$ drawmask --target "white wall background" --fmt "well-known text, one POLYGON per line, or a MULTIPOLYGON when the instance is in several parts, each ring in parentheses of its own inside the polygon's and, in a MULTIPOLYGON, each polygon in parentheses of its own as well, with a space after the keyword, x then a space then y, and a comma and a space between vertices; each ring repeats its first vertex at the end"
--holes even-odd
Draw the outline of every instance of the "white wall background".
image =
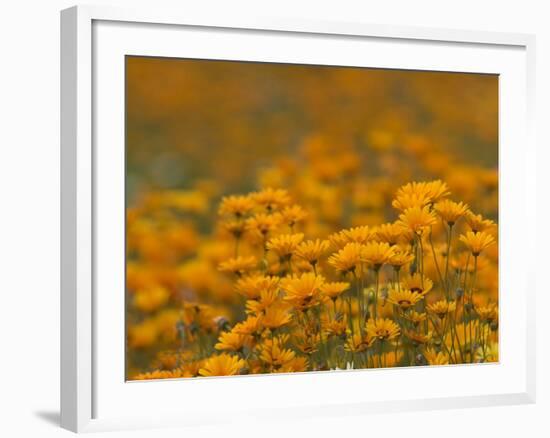
MULTIPOLYGON (((59 10, 74 5, 70 0, 29 0, 16 2, 2 3, 0 18, 0 220, 0 437, 36 437, 69 436, 69 432, 58 429, 59 379, 59 42, 59 10)), ((550 382, 548 375, 550 345, 548 341, 550 300, 543 274, 548 271, 550 241, 547 222, 548 207, 542 204, 550 184, 549 136, 547 126, 550 119, 550 14, 546 0, 505 1, 501 0, 381 0, 335 1, 313 0, 241 1, 139 0, 95 1, 99 4, 194 8, 238 15, 239 11, 261 15, 290 16, 349 21, 533 33, 537 34, 537 107, 539 218, 537 254, 526 254, 538 268, 538 401, 536 405, 339 418, 329 418, 267 424, 238 424, 224 428, 208 427, 190 430, 172 430, 111 433, 105 436, 181 437, 188 436, 291 437, 305 435, 310 437, 393 436, 421 437, 549 436, 550 382)))

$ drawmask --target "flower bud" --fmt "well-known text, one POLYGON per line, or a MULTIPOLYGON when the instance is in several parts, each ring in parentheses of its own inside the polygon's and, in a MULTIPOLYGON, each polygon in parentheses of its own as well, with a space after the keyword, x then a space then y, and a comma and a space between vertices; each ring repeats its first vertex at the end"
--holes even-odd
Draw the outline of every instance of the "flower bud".
POLYGON ((215 320, 218 328, 218 330, 223 331, 221 330, 226 331, 231 329, 231 327, 227 318, 226 318, 222 316, 215 318, 215 320))
POLYGON ((369 305, 370 304, 374 303, 375 298, 375 294, 374 291, 370 290, 367 295, 367 300, 369 305))

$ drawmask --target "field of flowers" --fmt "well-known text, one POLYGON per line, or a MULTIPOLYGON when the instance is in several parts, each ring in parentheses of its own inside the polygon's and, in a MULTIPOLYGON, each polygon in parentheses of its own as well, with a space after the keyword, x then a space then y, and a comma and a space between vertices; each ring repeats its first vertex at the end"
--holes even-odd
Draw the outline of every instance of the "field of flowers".
POLYGON ((128 128, 127 285, 127 378, 133 380, 492 362, 498 361, 498 202, 496 77, 321 67, 316 71, 301 67, 195 61, 191 64, 135 58, 128 65, 128 128), (192 168, 178 171, 178 162, 193 159, 192 168), (270 79, 268 88, 254 74, 270 79))

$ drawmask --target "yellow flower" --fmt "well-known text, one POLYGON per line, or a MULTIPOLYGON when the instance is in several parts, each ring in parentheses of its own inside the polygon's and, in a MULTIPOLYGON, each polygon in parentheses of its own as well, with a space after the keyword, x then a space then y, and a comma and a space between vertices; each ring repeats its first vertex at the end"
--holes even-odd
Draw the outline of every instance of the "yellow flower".
POLYGON ((268 338, 264 339, 263 343, 259 346, 260 354, 260 359, 264 362, 273 367, 280 367, 284 366, 290 362, 295 358, 295 354, 292 350, 284 348, 284 345, 288 339, 285 335, 280 337, 275 337, 272 339, 268 338))
POLYGON ((425 296, 431 290, 433 286, 433 282, 426 276, 422 276, 417 273, 411 276, 404 278, 402 282, 401 288, 405 290, 425 296))
POLYGON ((361 226, 343 230, 339 232, 343 237, 347 243, 355 242, 356 243, 365 243, 377 236, 376 235, 376 231, 367 226, 361 226))
POLYGON ((328 237, 330 242, 334 248, 338 250, 343 248, 349 243, 350 243, 348 238, 340 231, 341 232, 334 233, 332 234, 328 237))
POLYGON ((396 199, 392 200, 392 206, 398 210, 403 211, 412 208, 422 208, 426 206, 430 203, 430 198, 426 194, 414 193, 405 193, 396 195, 396 199))
POLYGON ((456 202, 446 199, 435 204, 434 208, 437 213, 449 226, 453 226, 459 218, 464 216, 469 210, 468 205, 461 202, 456 202))
POLYGON ((250 196, 230 196, 222 198, 222 200, 219 209, 219 215, 232 215, 236 217, 236 218, 240 218, 251 212, 254 206, 254 203, 250 196))
POLYGON ((238 257, 230 259, 220 264, 218 269, 223 272, 230 272, 239 276, 244 274, 254 269, 257 265, 257 261, 254 256, 250 256, 246 257, 238 256, 238 257))
POLYGON ((360 244, 365 243, 375 238, 376 238, 376 230, 367 226, 359 226, 354 228, 346 229, 342 230, 329 236, 329 239, 332 245, 337 249, 341 249, 349 243, 356 243, 360 244))
POLYGON ((485 306, 476 306, 475 309, 481 321, 489 324, 493 322, 498 320, 498 309, 497 304, 493 303, 485 306))
POLYGON ((403 210, 415 207, 423 208, 429 204, 434 203, 447 196, 450 194, 447 184, 439 180, 428 182, 415 182, 409 183, 403 186, 397 191, 395 199, 392 204, 396 209, 403 210))
POLYGON ((424 356, 429 365, 449 365, 449 357, 446 353, 442 351, 438 352, 431 348, 424 348, 424 356))
POLYGON ((426 320, 427 316, 426 313, 421 313, 414 311, 410 311, 408 312, 403 314, 403 317, 414 324, 416 326, 422 322, 426 320))
POLYGON ((432 312, 442 319, 449 313, 455 312, 456 306, 456 302, 443 299, 431 304, 428 304, 427 307, 428 311, 432 312))
POLYGON ((295 347, 303 353, 309 355, 319 350, 318 349, 321 338, 319 333, 312 333, 307 328, 298 330, 293 333, 293 342, 295 347))
POLYGON ((284 299, 299 309, 307 308, 315 305, 320 302, 321 294, 321 288, 324 283, 324 278, 315 274, 310 272, 307 272, 297 276, 288 277, 281 280, 281 288, 285 293, 284 299))
POLYGON ((245 231, 245 227, 246 223, 241 220, 234 220, 232 221, 224 222, 223 227, 236 238, 240 238, 245 231))
POLYGON ((248 276, 242 277, 237 280, 236 287, 236 291, 248 299, 258 299, 263 291, 273 292, 277 290, 279 279, 278 277, 267 276, 260 274, 253 274, 248 276))
POLYGON ((404 228, 409 230, 416 234, 422 234, 427 229, 437 223, 434 213, 427 207, 413 207, 406 209, 403 213, 399 215, 399 220, 397 223, 404 228))
POLYGON ((412 240, 412 233, 409 232, 398 223, 387 223, 383 224, 376 228, 376 235, 379 240, 388 243, 393 246, 403 241, 408 242, 412 240))
POLYGON ((308 370, 309 364, 308 358, 303 356, 297 356, 292 359, 286 361, 279 369, 273 370, 276 372, 280 372, 284 373, 291 372, 303 372, 308 370))
POLYGON ((416 346, 428 343, 431 340, 432 336, 432 332, 424 333, 409 330, 405 330, 404 335, 416 345, 416 346))
POLYGON ((267 249, 276 253, 280 258, 285 259, 289 258, 296 249, 303 239, 304 235, 300 233, 301 234, 287 234, 278 236, 270 239, 267 245, 267 249))
POLYGON ((491 235, 484 231, 482 231, 475 233, 470 231, 464 234, 459 237, 459 240, 463 242, 470 250, 475 257, 479 256, 479 255, 483 250, 496 243, 495 238, 491 235))
POLYGON ((131 380, 148 380, 165 379, 182 377, 179 372, 179 370, 152 370, 154 371, 143 373, 139 373, 133 376, 131 380))
POLYGON ((215 328, 215 321, 214 321, 216 314, 215 310, 211 306, 187 302, 183 306, 181 317, 183 323, 187 326, 195 326, 200 329, 210 331, 215 328))
POLYGON ((265 214, 261 213, 254 216, 246 220, 245 229, 249 232, 255 237, 259 237, 261 239, 266 239, 268 234, 273 231, 277 229, 281 223, 282 219, 281 214, 265 214))
POLYGON ((190 377, 198 377, 200 368, 204 365, 205 361, 203 360, 196 360, 194 361, 190 361, 185 363, 180 367, 178 371, 181 373, 181 377, 189 378, 190 377))
POLYGON ((489 219, 485 219, 480 215, 476 215, 472 212, 468 212, 465 216, 465 220, 472 232, 477 233, 477 232, 494 230, 493 229, 497 226, 493 221, 489 219))
POLYGON ((276 189, 268 188, 258 192, 254 192, 251 196, 255 203, 269 212, 279 210, 286 206, 290 204, 291 199, 286 190, 282 189, 276 189))
POLYGON ((321 291, 324 296, 333 300, 334 300, 344 292, 350 288, 350 284, 346 282, 328 282, 323 284, 320 288, 321 291))
POLYGON ((259 332, 262 328, 262 315, 257 316, 249 315, 246 320, 239 323, 235 324, 232 331, 237 334, 246 335, 251 335, 259 332))
POLYGON ((430 199, 432 203, 438 202, 442 198, 447 197, 450 193, 450 191, 446 183, 445 183, 440 180, 434 180, 426 183, 426 192, 430 199))
POLYGON ((283 209, 282 213, 282 219, 284 223, 288 225, 292 228, 295 224, 303 221, 307 217, 307 213, 301 206, 297 205, 288 206, 283 209))
POLYGON ((343 314, 337 313, 335 319, 330 319, 326 317, 327 316, 322 317, 322 325, 324 333, 328 336, 340 336, 345 334, 348 327, 348 323, 346 319, 343 314))
POLYGON ((322 240, 316 239, 315 241, 311 240, 303 242, 297 247, 294 255, 307 261, 313 266, 317 264, 320 258, 328 249, 330 244, 327 240, 322 240))
POLYGON ((266 309, 274 304, 279 298, 279 292, 278 287, 274 289, 265 289, 260 292, 260 296, 256 299, 248 300, 246 303, 246 309, 248 313, 258 313, 262 312, 266 309))
POLYGON ((273 305, 265 310, 265 312, 262 318, 262 325, 270 329, 275 329, 283 326, 291 322, 292 316, 289 311, 288 306, 280 305, 273 305))
MULTIPOLYGON (((298 273, 309 272, 315 272, 314 265, 311 264, 305 260, 300 258, 293 260, 291 268, 292 272, 298 274, 298 273)), ((284 271, 284 267, 281 267, 279 262, 279 266, 275 272, 280 275, 282 270, 284 271)), ((297 254, 293 254, 294 257, 297 254)))
POLYGON ((241 371, 246 365, 245 361, 237 356, 234 356, 224 353, 210 357, 207 359, 202 368, 200 368, 199 373, 202 376, 223 376, 236 375, 241 373, 241 371))
POLYGON ((390 265, 395 269, 398 270, 403 266, 413 261, 415 257, 410 253, 408 251, 397 248, 392 256, 389 258, 388 263, 390 265))
POLYGON ((400 335, 400 330, 399 325, 390 319, 379 318, 377 319, 369 319, 366 324, 366 328, 368 336, 377 339, 381 341, 387 341, 395 338, 400 335))
POLYGON ((375 339, 374 337, 368 338, 363 336, 359 333, 355 333, 355 334, 348 336, 345 343, 344 348, 347 351, 354 353, 356 353, 364 351, 371 346, 375 339))
POLYGON ((421 300, 423 299, 424 295, 417 293, 411 292, 411 290, 403 288, 399 289, 392 288, 389 292, 387 301, 398 306, 402 309, 406 310, 413 306, 421 300))
POLYGON ((378 242, 374 241, 365 243, 362 247, 361 254, 361 260, 365 262, 376 270, 380 269, 383 264, 388 263, 389 259, 396 253, 395 248, 384 242, 378 242))
POLYGON ((363 246, 358 243, 348 243, 341 249, 336 253, 329 257, 328 261, 330 265, 334 267, 338 271, 344 274, 350 272, 354 272, 356 268, 361 262, 363 246))
POLYGON ((247 335, 239 334, 235 332, 231 331, 232 332, 222 332, 218 340, 219 342, 215 344, 215 348, 218 350, 241 351, 244 346, 250 346, 252 340, 251 336, 247 335))

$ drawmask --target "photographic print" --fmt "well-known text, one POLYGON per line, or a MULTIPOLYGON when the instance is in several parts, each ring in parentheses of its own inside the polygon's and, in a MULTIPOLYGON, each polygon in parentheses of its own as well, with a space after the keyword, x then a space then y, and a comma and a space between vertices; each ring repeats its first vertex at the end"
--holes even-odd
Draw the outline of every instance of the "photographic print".
POLYGON ((141 380, 420 366, 437 366, 499 362, 498 273, 498 75, 352 67, 127 56, 126 69, 126 379, 141 380))

